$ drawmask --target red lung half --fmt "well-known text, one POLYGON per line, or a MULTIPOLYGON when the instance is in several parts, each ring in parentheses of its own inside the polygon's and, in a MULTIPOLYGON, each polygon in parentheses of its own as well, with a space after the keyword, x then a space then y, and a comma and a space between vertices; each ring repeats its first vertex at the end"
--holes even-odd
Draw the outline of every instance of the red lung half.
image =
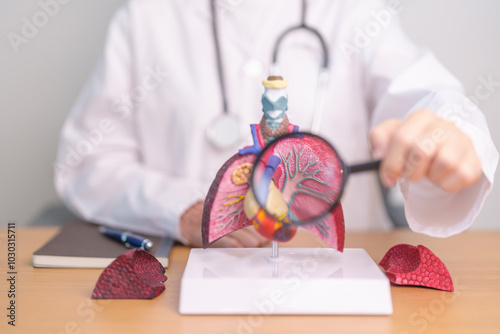
POLYGON ((453 283, 450 275, 444 263, 431 251, 422 245, 414 246, 407 244, 400 244, 391 248, 380 262, 380 266, 384 268, 389 279, 392 283, 400 285, 412 285, 428 287, 446 291, 454 291, 453 283))
POLYGON ((343 252, 344 248, 345 236, 345 229, 343 211, 340 201, 331 212, 319 223, 304 225, 300 226, 307 230, 315 235, 324 241, 330 246, 338 251, 343 252))
MULTIPOLYGON (((282 193, 285 200, 289 205, 291 213, 298 219, 307 221, 315 214, 329 210, 333 202, 337 201, 341 193, 343 178, 343 166, 337 154, 325 140, 315 136, 305 135, 296 137, 292 136, 279 141, 269 152, 281 158, 281 162, 274 175, 275 183, 282 193)), ((343 211, 339 200, 336 206, 320 222, 300 226, 311 232, 326 242, 332 247, 342 252, 344 248, 345 229, 343 211)))
POLYGON ((238 168, 247 164, 253 164, 257 156, 252 154, 244 155, 235 154, 220 168, 210 188, 204 204, 202 227, 203 244, 205 248, 217 240, 225 235, 244 227, 251 225, 251 221, 247 219, 243 210, 244 199, 249 187, 248 183, 236 184, 233 181, 233 172, 238 168))

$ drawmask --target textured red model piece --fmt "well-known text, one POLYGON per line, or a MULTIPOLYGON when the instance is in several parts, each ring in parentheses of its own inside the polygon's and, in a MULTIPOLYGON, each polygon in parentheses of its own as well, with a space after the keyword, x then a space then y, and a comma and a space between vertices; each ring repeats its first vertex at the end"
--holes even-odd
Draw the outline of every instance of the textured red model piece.
POLYGON ((132 249, 122 254, 107 267, 100 276, 92 295, 92 299, 151 299, 161 294, 165 289, 164 283, 168 278, 164 275, 165 270, 159 261, 147 251, 136 249, 132 249))
POLYGON ((400 244, 391 248, 380 262, 380 266, 384 268, 389 279, 392 283, 400 285, 411 285, 428 287, 446 291, 454 291, 453 283, 450 275, 444 263, 431 251, 422 245, 414 246, 406 244, 400 244))
POLYGON ((236 185, 232 180, 232 175, 235 169, 245 164, 253 164, 257 156, 252 154, 243 155, 235 154, 219 170, 212 184, 205 200, 203 216, 202 231, 203 243, 205 248, 223 236, 234 231, 253 224, 246 218, 243 209, 244 199, 249 187, 248 182, 242 182, 236 185))

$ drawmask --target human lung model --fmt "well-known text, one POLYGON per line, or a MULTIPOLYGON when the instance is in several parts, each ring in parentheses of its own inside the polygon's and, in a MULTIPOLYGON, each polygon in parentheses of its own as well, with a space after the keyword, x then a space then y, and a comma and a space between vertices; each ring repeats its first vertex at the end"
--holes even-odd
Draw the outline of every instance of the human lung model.
POLYGON ((262 96, 263 116, 259 124, 250 125, 254 145, 242 149, 228 160, 219 170, 205 200, 202 227, 203 243, 205 248, 223 236, 239 229, 253 224, 259 233, 271 240, 283 242, 290 240, 295 234, 299 225, 322 239, 334 248, 342 252, 344 247, 344 217, 340 202, 321 219, 311 224, 296 224, 290 217, 290 208, 302 206, 308 210, 323 209, 329 202, 321 196, 322 188, 330 186, 328 178, 322 171, 326 163, 332 163, 331 159, 310 140, 302 139, 298 136, 288 140, 275 147, 273 155, 265 157, 258 162, 266 164, 266 168, 270 170, 269 179, 259 191, 265 192, 265 210, 256 200, 252 188, 249 183, 256 159, 265 147, 279 137, 289 133, 298 132, 298 126, 289 123, 286 113, 288 98, 286 91, 287 81, 279 76, 271 76, 262 82, 266 90, 262 96))

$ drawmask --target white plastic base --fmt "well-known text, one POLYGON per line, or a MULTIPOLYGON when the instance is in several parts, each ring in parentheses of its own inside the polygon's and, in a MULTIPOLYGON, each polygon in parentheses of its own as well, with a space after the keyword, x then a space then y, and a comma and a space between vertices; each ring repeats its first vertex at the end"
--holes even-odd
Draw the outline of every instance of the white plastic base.
POLYGON ((392 305, 390 283, 387 278, 363 249, 345 249, 343 254, 328 248, 280 248, 278 259, 270 259, 271 250, 267 248, 245 248, 241 249, 192 249, 181 283, 179 313, 184 314, 294 314, 387 315, 392 313, 392 305))

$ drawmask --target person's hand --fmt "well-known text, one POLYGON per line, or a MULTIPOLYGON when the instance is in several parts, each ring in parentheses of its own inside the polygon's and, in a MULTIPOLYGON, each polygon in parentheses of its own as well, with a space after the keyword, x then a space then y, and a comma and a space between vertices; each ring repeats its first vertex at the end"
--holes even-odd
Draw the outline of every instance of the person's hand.
POLYGON ((373 156, 377 158, 383 158, 380 170, 380 177, 383 184, 387 187, 392 187, 396 182, 397 178, 403 177, 413 181, 426 177, 445 191, 455 192, 475 184, 479 179, 482 173, 480 163, 470 139, 450 122, 438 117, 430 110, 424 109, 413 113, 403 121, 394 119, 386 121, 373 128, 370 134, 373 156))
MULTIPOLYGON (((201 227, 203 208, 203 202, 198 202, 189 208, 182 216, 180 222, 181 233, 188 242, 190 246, 197 247, 202 247, 203 245, 201 231, 201 227)), ((269 240, 260 235, 252 225, 248 227, 235 231, 225 236, 214 243, 211 247, 260 247, 270 242, 269 240)))

